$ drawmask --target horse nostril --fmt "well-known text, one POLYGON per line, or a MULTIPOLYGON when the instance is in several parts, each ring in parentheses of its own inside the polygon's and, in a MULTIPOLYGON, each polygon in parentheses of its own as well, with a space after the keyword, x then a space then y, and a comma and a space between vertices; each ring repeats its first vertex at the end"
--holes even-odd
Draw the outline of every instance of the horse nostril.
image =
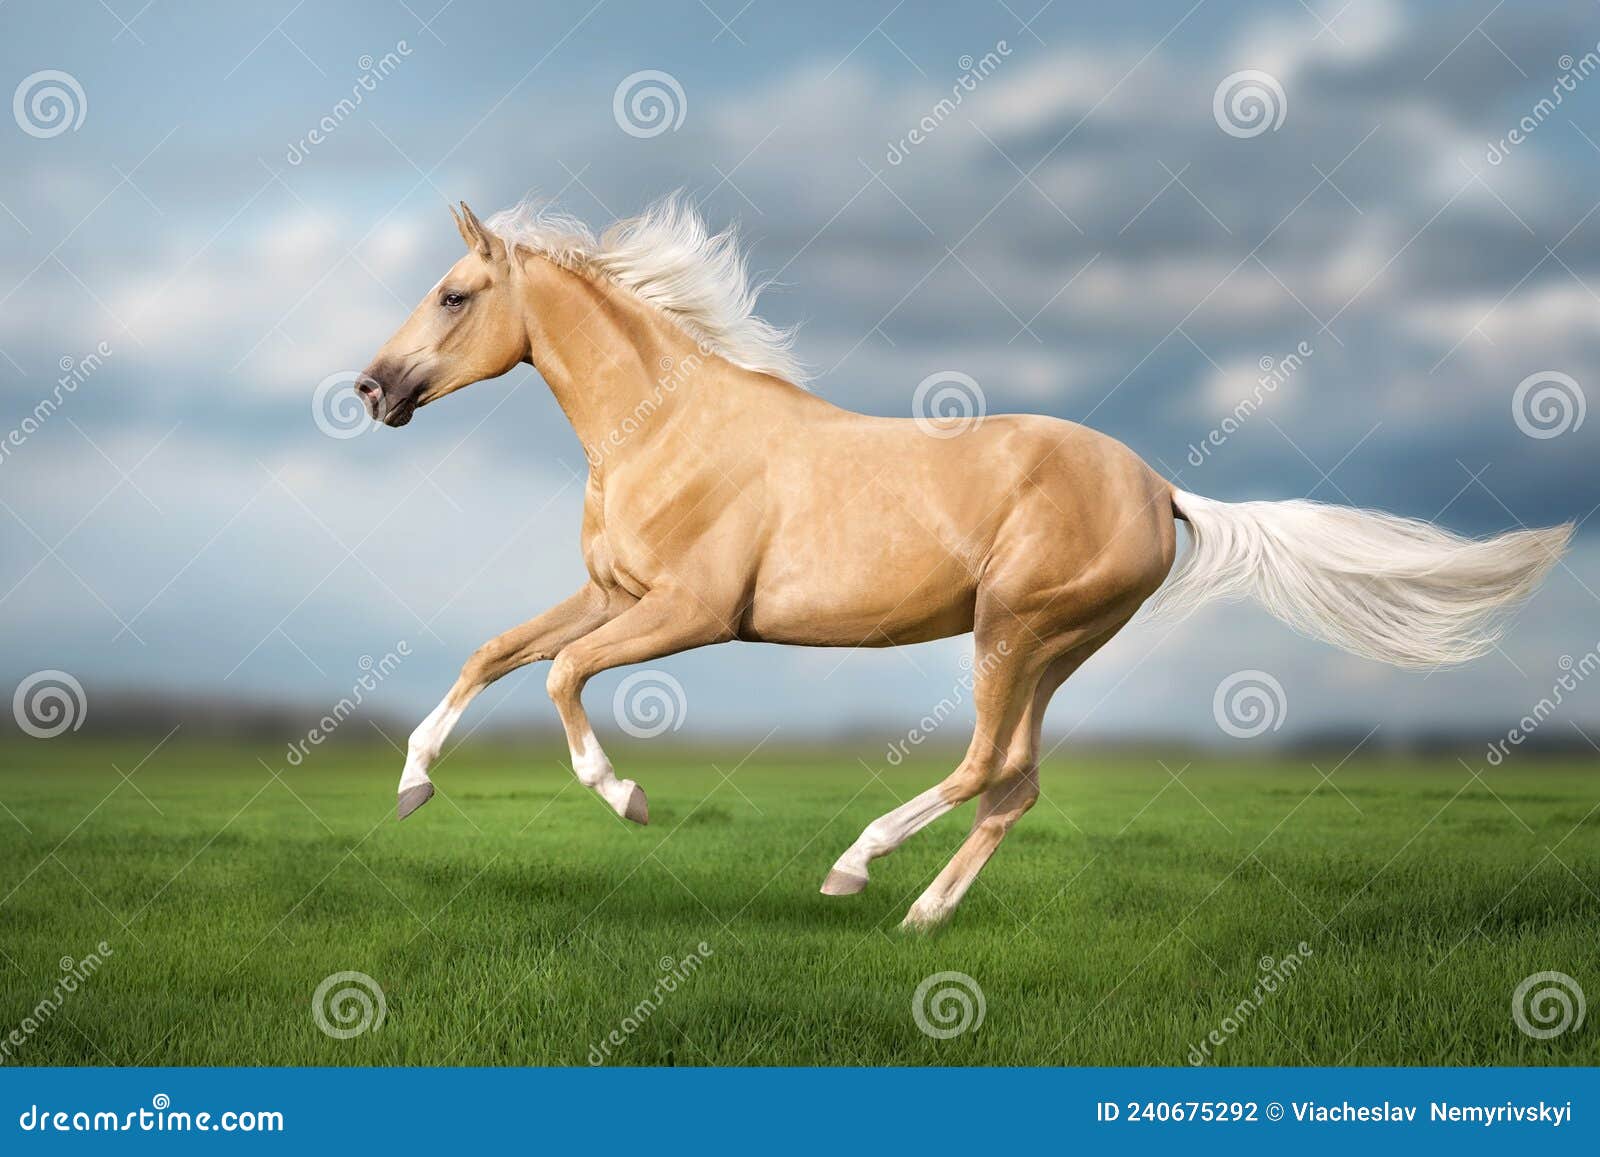
POLYGON ((369 397, 378 394, 381 390, 379 384, 372 378, 363 376, 356 382, 358 392, 365 397, 369 397))

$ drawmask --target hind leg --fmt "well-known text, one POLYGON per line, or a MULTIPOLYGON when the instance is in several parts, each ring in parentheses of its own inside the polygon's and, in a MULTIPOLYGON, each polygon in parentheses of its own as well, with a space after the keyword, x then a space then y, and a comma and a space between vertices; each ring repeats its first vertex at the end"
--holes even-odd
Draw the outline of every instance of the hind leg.
POLYGON ((976 641, 974 699, 977 710, 977 723, 967 753, 956 770, 941 782, 872 822, 835 864, 820 889, 826 895, 843 895, 861 891, 866 886, 870 861, 891 852, 917 831, 993 785, 1002 777, 1010 737, 1026 709, 1041 670, 1031 633, 1022 622, 1008 616, 975 632, 976 641))
POLYGON ((1052 661, 1038 683, 1030 703, 1011 740, 1001 780, 981 794, 971 832, 955 855, 910 909, 901 928, 924 931, 939 925, 954 911, 1013 825, 1035 804, 1039 795, 1038 763, 1043 721, 1050 699, 1068 677, 1126 623, 1125 618, 1099 636, 1074 647, 1052 661))

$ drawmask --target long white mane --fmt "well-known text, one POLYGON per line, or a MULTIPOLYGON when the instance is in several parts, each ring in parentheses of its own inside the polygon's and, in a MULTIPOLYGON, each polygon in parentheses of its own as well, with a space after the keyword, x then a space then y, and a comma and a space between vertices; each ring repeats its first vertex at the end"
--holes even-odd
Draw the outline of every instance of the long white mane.
POLYGON ((753 313, 760 286, 752 285, 733 227, 713 235, 686 197, 673 193, 650 206, 639 216, 614 222, 597 238, 585 223, 533 199, 493 214, 484 224, 509 244, 519 243, 569 268, 594 270, 666 313, 687 332, 739 367, 804 384, 809 375, 791 351, 794 330, 777 328, 753 313))

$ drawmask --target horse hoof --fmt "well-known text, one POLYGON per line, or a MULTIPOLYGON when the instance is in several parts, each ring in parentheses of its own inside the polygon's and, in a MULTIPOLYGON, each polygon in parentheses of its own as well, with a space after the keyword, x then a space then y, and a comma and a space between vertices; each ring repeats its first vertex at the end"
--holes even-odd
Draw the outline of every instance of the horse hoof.
POLYGON ((835 868, 830 870, 821 888, 821 894, 835 896, 855 894, 864 890, 869 882, 865 876, 858 876, 835 868))
POLYGON ((940 927, 948 916, 948 912, 934 912, 913 906, 899 926, 902 932, 914 934, 923 934, 932 932, 940 927))
POLYGON ((396 810, 398 820, 403 820, 431 799, 435 790, 431 783, 426 782, 402 790, 398 796, 396 810))
POLYGON ((648 811, 648 803, 646 795, 638 785, 633 784, 623 812, 623 818, 643 826, 648 825, 649 820, 648 811))

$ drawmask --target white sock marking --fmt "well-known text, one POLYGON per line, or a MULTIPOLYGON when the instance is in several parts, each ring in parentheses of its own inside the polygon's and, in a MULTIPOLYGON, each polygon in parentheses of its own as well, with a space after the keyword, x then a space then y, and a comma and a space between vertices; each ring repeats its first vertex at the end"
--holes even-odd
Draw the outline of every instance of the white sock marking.
POLYGON ((940 788, 934 786, 869 824, 858 839, 836 862, 834 869, 858 877, 867 877, 869 861, 891 852, 917 831, 953 809, 953 805, 946 801, 940 788))
POLYGON ((452 708, 447 698, 437 706, 411 734, 408 746, 408 752, 399 787, 401 791, 430 781, 429 770, 441 751, 443 742, 465 710, 465 704, 452 708))

